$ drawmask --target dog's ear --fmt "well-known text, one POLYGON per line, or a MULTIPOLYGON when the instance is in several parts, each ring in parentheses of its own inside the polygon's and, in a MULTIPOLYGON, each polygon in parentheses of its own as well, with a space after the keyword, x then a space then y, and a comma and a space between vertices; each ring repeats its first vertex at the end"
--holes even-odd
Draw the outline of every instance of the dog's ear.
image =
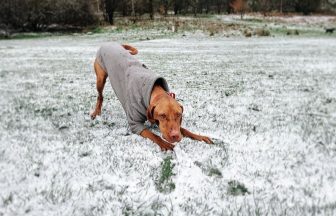
POLYGON ((156 123, 155 122, 154 115, 154 110, 156 106, 154 105, 150 105, 147 109, 147 113, 146 111, 148 121, 152 124, 156 123))
MULTIPOLYGON (((182 114, 184 110, 184 109, 182 105, 180 105, 180 106, 182 110, 182 114)), ((181 115, 180 122, 180 126, 182 123, 182 117, 181 115)))
POLYGON ((184 109, 182 105, 180 105, 180 106, 182 110, 182 114, 184 110, 184 109))

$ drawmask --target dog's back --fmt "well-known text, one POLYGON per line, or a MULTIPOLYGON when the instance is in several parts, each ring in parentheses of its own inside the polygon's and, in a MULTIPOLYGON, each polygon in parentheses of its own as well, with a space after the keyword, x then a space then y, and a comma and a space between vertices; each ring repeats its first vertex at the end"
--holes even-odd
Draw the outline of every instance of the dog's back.
POLYGON ((96 56, 96 60, 98 63, 104 70, 108 75, 109 80, 110 80, 112 87, 121 103, 123 107, 126 102, 125 100, 127 97, 125 89, 127 88, 125 80, 127 79, 126 72, 130 66, 136 65, 141 66, 142 64, 135 58, 122 46, 117 43, 114 42, 102 45, 98 51, 96 56))

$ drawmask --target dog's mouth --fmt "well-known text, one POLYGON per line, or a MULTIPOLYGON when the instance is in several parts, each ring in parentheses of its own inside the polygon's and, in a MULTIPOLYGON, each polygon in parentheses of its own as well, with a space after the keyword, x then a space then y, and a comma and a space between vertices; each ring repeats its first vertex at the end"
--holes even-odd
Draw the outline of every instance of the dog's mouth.
POLYGON ((182 137, 181 136, 173 138, 165 137, 167 136, 162 135, 163 139, 170 143, 175 143, 181 141, 182 137))
POLYGON ((170 142, 170 140, 165 137, 167 136, 162 135, 162 138, 168 142, 170 142))

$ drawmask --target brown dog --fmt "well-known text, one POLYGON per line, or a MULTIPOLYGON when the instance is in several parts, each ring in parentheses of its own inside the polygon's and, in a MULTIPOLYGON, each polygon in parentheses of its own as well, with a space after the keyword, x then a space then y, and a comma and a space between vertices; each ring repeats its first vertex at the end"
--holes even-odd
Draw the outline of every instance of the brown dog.
MULTIPOLYGON (((196 140, 203 141, 207 143, 212 143, 211 138, 195 134, 181 127, 183 108, 176 100, 167 93, 167 86, 164 79, 159 77, 150 85, 146 88, 133 85, 143 79, 150 80, 152 76, 146 77, 149 71, 145 65, 139 63, 132 55, 139 53, 137 49, 128 45, 121 45, 125 49, 120 49, 120 45, 114 44, 109 46, 101 47, 97 54, 94 66, 97 79, 96 84, 98 95, 95 111, 91 114, 92 119, 101 114, 103 99, 103 91, 107 77, 109 77, 112 86, 126 113, 132 132, 139 134, 143 137, 148 138, 160 146, 161 150, 173 150, 174 146, 170 143, 179 142, 183 136, 196 140), (153 124, 157 124, 164 139, 156 135, 143 126, 145 119, 140 116, 143 116, 153 124), (145 91, 149 89, 149 97, 146 97, 146 92, 140 99, 132 94, 138 94, 142 95, 140 91, 145 91), (139 108, 139 104, 134 105, 134 102, 128 102, 132 100, 142 101, 143 108, 139 108), (121 72, 116 73, 117 70, 121 72)), ((143 86, 146 86, 146 81, 143 81, 143 86)))

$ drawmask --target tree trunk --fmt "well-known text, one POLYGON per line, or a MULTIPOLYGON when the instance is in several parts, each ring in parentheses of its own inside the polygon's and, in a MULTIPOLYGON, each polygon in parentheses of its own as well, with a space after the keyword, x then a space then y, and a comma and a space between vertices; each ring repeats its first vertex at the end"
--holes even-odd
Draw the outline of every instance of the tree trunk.
POLYGON ((227 13, 230 14, 231 14, 232 10, 231 5, 232 1, 231 0, 227 0, 226 7, 227 13))
POLYGON ((221 12, 221 4, 219 3, 217 3, 217 13, 220 14, 221 12))
POLYGON ((168 14, 168 0, 164 0, 164 15, 167 16, 168 14))
POLYGON ((122 1, 122 16, 124 17, 128 15, 129 15, 127 10, 127 6, 125 1, 122 1))
POLYGON ((209 3, 210 2, 206 1, 206 9, 205 13, 208 14, 209 12, 209 3))
POLYGON ((113 10, 109 12, 111 13, 108 13, 108 17, 110 25, 114 25, 114 11, 113 10))
POLYGON ((177 15, 178 13, 179 8, 178 5, 177 1, 179 0, 175 0, 174 3, 174 15, 177 15))
POLYGON ((131 0, 132 12, 131 14, 133 21, 134 24, 136 22, 135 11, 134 0, 131 0))
POLYGON ((153 4, 153 0, 149 0, 149 9, 150 19, 153 20, 154 18, 153 4))
POLYGON ((115 4, 113 0, 105 0, 105 9, 107 16, 107 20, 105 21, 108 21, 110 25, 113 25, 114 23, 114 18, 115 4))

